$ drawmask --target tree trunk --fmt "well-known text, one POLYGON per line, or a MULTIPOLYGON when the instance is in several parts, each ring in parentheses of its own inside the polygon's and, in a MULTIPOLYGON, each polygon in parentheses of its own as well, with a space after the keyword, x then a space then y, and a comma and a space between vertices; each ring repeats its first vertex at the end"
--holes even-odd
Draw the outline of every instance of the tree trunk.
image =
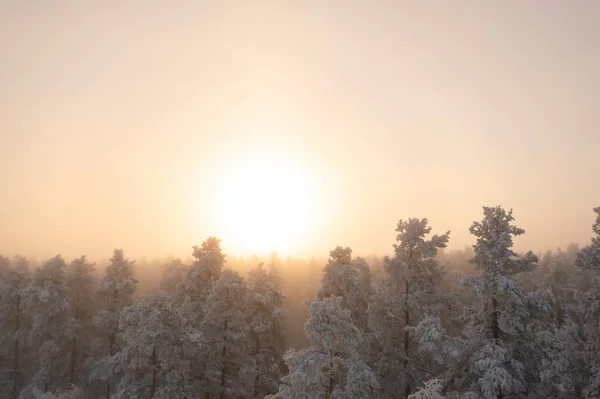
MULTIPOLYGON (((409 332, 407 328, 410 322, 409 315, 409 283, 408 276, 411 263, 407 263, 404 281, 405 279, 404 308, 404 328, 405 326, 403 341, 404 345, 405 357, 404 364, 405 368, 405 372, 408 367, 409 353, 409 332)), ((406 373, 405 393, 405 397, 408 398, 411 392, 410 384, 408 380, 408 373, 406 373)), ((412 247, 409 253, 409 262, 412 260, 412 247)))
MULTIPOLYGON (((221 376, 220 399, 224 399, 225 397, 226 370, 226 361, 225 361, 227 354, 227 340, 228 320, 229 319, 225 318, 223 328, 224 335, 223 336, 222 361, 221 376)), ((226 289, 226 303, 228 307, 228 289, 226 289)))
POLYGON ((151 389, 150 398, 153 398, 156 390, 157 378, 157 366, 156 351, 156 347, 153 348, 152 361, 153 368, 152 377, 152 384, 151 389))
POLYGON ((495 297, 493 297, 492 300, 491 324, 492 331, 492 335, 494 339, 498 339, 499 337, 499 327, 498 318, 497 301, 495 297))
MULTIPOLYGON (((495 297, 492 297, 492 303, 491 322, 492 336, 495 340, 499 338, 499 325, 498 318, 497 301, 495 297)), ((499 399, 503 397, 501 390, 497 397, 499 399)))
MULTIPOLYGON (((404 338, 404 342, 405 360, 404 362, 405 368, 408 368, 409 344, 409 331, 406 329, 409 325, 410 320, 409 319, 408 297, 409 295, 409 283, 407 277, 405 280, 405 287, 404 310, 404 319, 405 325, 404 338)), ((407 378, 405 389, 405 395, 407 399, 411 392, 410 385, 407 378)))
MULTIPOLYGON (((52 377, 53 367, 55 366, 54 362, 50 359, 50 366, 48 372, 47 378, 44 382, 44 392, 48 392, 50 384, 52 377)), ((41 341, 41 345, 42 345, 47 341, 51 341, 52 339, 51 333, 47 330, 45 336, 45 341, 43 337, 42 337, 41 341)), ((52 316, 50 316, 49 319, 49 325, 52 321, 52 316)))
MULTIPOLYGON (((71 359, 70 372, 69 383, 74 384, 75 376, 75 372, 76 354, 77 346, 76 333, 75 333, 72 340, 71 359)), ((75 308, 75 320, 79 322, 79 310, 78 305, 80 300, 79 291, 77 294, 77 304, 75 308)))
POLYGON ((325 399, 330 399, 332 394, 334 382, 334 371, 333 356, 330 352, 330 367, 329 374, 330 372, 329 379, 329 383, 326 389, 325 395, 325 399))
MULTIPOLYGON (((116 338, 116 334, 118 330, 118 313, 117 315, 117 324, 115 327, 115 331, 111 335, 109 339, 109 354, 112 358, 116 338)), ((113 313, 117 313, 116 308, 116 301, 118 294, 118 290, 115 285, 113 292, 113 294, 111 306, 111 310, 113 313)), ((110 382, 110 376, 107 376, 107 384, 106 399, 110 398, 111 389, 110 382)))
MULTIPOLYGON (((257 372, 255 377, 254 388, 254 397, 257 398, 259 397, 259 387, 260 379, 261 363, 257 364, 257 372)), ((258 355, 260 352, 260 341, 259 336, 261 336, 257 333, 256 337, 255 348, 255 352, 257 356, 257 360, 258 359, 258 355)))
MULTIPOLYGON (((13 373, 12 396, 14 399, 18 399, 18 382, 20 353, 19 348, 19 342, 18 335, 14 339, 14 358, 13 373)), ((15 335, 17 335, 20 329, 20 296, 17 296, 16 309, 16 318, 15 335)))
MULTIPOLYGON (((115 335, 114 333, 110 335, 109 342, 109 354, 112 358, 114 348, 115 340, 115 335)), ((107 379, 106 398, 107 399, 109 399, 111 393, 110 378, 108 375, 107 379)))
POLYGON ((74 384, 75 376, 76 351, 77 345, 76 337, 74 336, 72 340, 71 360, 70 375, 69 380, 71 384, 74 384))

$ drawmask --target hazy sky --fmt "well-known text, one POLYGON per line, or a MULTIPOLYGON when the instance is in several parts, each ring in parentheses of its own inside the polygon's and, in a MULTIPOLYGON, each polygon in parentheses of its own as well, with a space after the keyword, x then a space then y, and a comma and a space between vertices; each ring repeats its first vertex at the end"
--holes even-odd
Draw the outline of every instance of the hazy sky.
MULTIPOLYGON (((585 1, 235 1, 117 1, 0 1, 0 253, 106 257, 114 247, 122 247, 129 256, 183 255, 209 235, 221 235, 226 252, 243 254, 241 236, 230 233, 232 223, 222 225, 223 180, 233 187, 246 178, 242 170, 253 168, 251 154, 279 154, 274 169, 297 170, 304 185, 294 183, 301 196, 315 205, 295 213, 307 231, 286 249, 291 255, 324 255, 337 244, 350 246, 360 254, 391 252, 398 218, 428 217, 435 233, 451 229, 451 247, 458 248, 474 243, 467 227, 482 216, 481 205, 500 205, 514 209, 517 224, 526 229, 516 248, 536 250, 589 242, 594 215, 590 209, 600 204, 600 1, 585 1), (237 178, 223 171, 234 168, 237 178)), ((249 183, 234 193, 241 203, 264 193, 249 183)))

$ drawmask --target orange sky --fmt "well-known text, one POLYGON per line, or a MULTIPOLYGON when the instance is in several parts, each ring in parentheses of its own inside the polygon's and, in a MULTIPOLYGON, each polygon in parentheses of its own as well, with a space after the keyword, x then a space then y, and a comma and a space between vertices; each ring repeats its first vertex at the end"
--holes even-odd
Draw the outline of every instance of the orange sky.
POLYGON ((398 218, 428 217, 435 232, 452 230, 450 247, 458 248, 474 243, 467 227, 482 215, 481 206, 498 204, 514 209, 517 222, 527 233, 517 240, 517 248, 539 250, 590 240, 594 206, 600 205, 600 4, 596 1, 379 1, 272 1, 0 2, 0 254, 107 257, 114 247, 123 247, 129 256, 185 255, 208 235, 219 234, 227 252, 245 254, 254 241, 266 250, 275 239, 285 243, 284 254, 323 256, 336 245, 348 245, 358 254, 391 253, 398 218), (288 223, 279 216, 254 214, 245 224, 271 221, 254 229, 236 227, 230 216, 278 207, 275 197, 286 187, 291 191, 280 198, 301 198, 302 210, 292 205, 277 210, 295 213, 288 223), (265 153, 280 157, 271 167, 289 174, 293 190, 281 180, 247 184, 258 157, 265 153), (223 206, 226 196, 238 196, 243 212, 223 206), (266 206, 248 207, 247 202, 262 195, 270 201, 266 206), (229 187, 246 187, 225 195, 223 182, 229 187), (273 192, 248 188, 267 184, 273 192), (282 234, 268 233, 273 226, 282 234))

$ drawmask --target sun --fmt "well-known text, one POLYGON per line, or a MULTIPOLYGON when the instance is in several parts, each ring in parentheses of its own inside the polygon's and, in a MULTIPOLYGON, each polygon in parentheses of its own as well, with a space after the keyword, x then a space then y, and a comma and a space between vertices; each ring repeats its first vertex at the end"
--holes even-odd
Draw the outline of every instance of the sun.
POLYGON ((292 154, 259 152, 254 151, 250 154, 234 157, 219 175, 212 208, 213 225, 217 226, 218 233, 227 245, 240 255, 257 254, 265 254, 275 251, 283 254, 292 253, 299 248, 314 227, 316 219, 316 197, 317 193, 315 181, 311 179, 306 166, 301 164, 292 154))

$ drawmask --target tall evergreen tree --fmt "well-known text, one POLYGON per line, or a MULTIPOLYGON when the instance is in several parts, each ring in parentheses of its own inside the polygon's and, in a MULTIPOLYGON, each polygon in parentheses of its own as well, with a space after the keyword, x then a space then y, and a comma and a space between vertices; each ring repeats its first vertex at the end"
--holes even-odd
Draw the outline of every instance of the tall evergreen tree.
POLYGON ((436 333, 440 339, 443 332, 439 318, 440 307, 439 298, 439 286, 443 273, 435 259, 438 249, 446 247, 449 237, 449 232, 426 239, 431 230, 426 219, 411 218, 407 221, 400 220, 397 225, 397 244, 394 244, 395 254, 393 258, 385 258, 384 268, 386 275, 383 285, 378 288, 374 296, 369 309, 370 326, 378 340, 381 349, 377 361, 376 366, 385 397, 392 397, 402 391, 405 398, 426 379, 432 378, 429 374, 424 375, 423 359, 418 358, 422 351, 428 348, 416 346, 418 342, 429 343, 436 333), (417 343, 411 335, 411 331, 418 335, 417 343), (416 329, 422 321, 428 325, 416 329))
POLYGON ((575 259, 559 248, 555 253, 548 251, 540 261, 540 265, 531 275, 536 274, 534 281, 529 281, 530 286, 537 290, 536 294, 544 301, 547 311, 540 314, 529 324, 529 330, 533 332, 540 352, 537 359, 539 372, 539 383, 534 390, 542 397, 564 398, 581 397, 583 377, 585 373, 582 354, 582 345, 584 337, 577 311, 576 304, 578 279, 581 272, 576 269, 574 264, 575 259))
POLYGON ((593 209, 597 216, 592 228, 595 235, 592 239, 592 243, 580 251, 577 256, 576 265, 584 270, 594 273, 594 277, 593 282, 589 290, 582 296, 581 307, 579 313, 583 316, 586 340, 585 349, 585 358, 589 376, 584 392, 585 398, 595 398, 600 397, 600 206, 593 209))
POLYGON ((309 318, 305 325, 305 331, 311 347, 298 351, 291 350, 286 353, 285 360, 290 372, 284 377, 278 393, 269 398, 275 399, 300 398, 314 399, 353 398, 379 398, 379 384, 375 375, 367 364, 362 354, 363 334, 353 323, 349 310, 345 307, 343 298, 339 296, 331 296, 322 300, 317 298, 314 302, 307 302, 309 318))
POLYGON ((71 340, 70 357, 69 384, 83 383, 82 378, 87 379, 87 373, 89 365, 84 363, 91 355, 90 345, 93 337, 93 326, 92 319, 95 312, 94 292, 96 285, 96 281, 94 276, 95 268, 95 264, 88 262, 85 256, 81 256, 70 263, 67 278, 67 286, 70 304, 71 316, 74 321, 74 329, 71 340))
POLYGON ((29 345, 36 350, 36 371, 30 383, 24 392, 29 393, 34 387, 40 389, 44 392, 53 391, 64 388, 68 385, 68 360, 69 344, 74 332, 74 320, 71 318, 65 272, 66 264, 61 256, 57 255, 35 270, 31 283, 22 290, 22 299, 24 308, 32 323, 29 335, 29 345))
POLYGON ((255 364, 251 354, 250 329, 246 315, 247 288, 245 283, 238 273, 231 270, 225 269, 207 296, 206 313, 200 328, 205 344, 202 360, 205 366, 204 380, 202 388, 208 397, 223 399, 228 398, 246 397, 253 389, 255 370, 255 364))
POLYGON ((138 281, 135 277, 134 262, 126 259, 122 249, 115 249, 108 266, 105 271, 105 275, 101 281, 98 296, 100 308, 94 318, 94 325, 100 338, 99 353, 99 358, 90 377, 91 380, 106 381, 106 399, 110 398, 112 385, 119 376, 113 374, 109 375, 109 367, 112 356, 120 350, 118 337, 119 331, 119 319, 121 311, 126 307, 132 305, 134 295, 138 281))
POLYGON ((0 366, 4 372, 0 373, 3 378, 0 386, 0 390, 12 399, 16 399, 25 382, 29 378, 30 370, 26 370, 24 366, 29 350, 27 346, 30 323, 23 299, 23 290, 29 286, 30 280, 29 262, 24 257, 15 257, 6 268, 7 258, 2 258, 3 265, 3 274, 0 283, 0 346, 3 356, 0 366))
POLYGON ((474 291, 478 299, 475 308, 469 309, 465 317, 468 329, 464 357, 466 364, 459 366, 459 370, 452 375, 449 384, 454 397, 462 391, 462 397, 480 397, 486 399, 517 397, 528 394, 529 388, 537 383, 538 373, 535 363, 535 342, 527 326, 532 316, 531 307, 538 305, 535 300, 524 293, 514 276, 519 273, 531 271, 536 267, 537 257, 530 251, 520 259, 512 249, 513 237, 523 234, 524 230, 513 225, 512 211, 506 212, 502 207, 484 207, 484 219, 480 222, 474 222, 469 231, 478 239, 474 247, 475 256, 472 260, 481 274, 477 277, 469 278, 464 281, 474 286, 474 291))
POLYGON ((178 309, 171 304, 168 294, 161 292, 148 294, 138 303, 126 308, 121 312, 120 323, 123 333, 122 337, 123 347, 111 360, 111 369, 123 376, 115 390, 114 398, 146 397, 151 398, 174 398, 197 397, 198 393, 193 390, 190 372, 190 356, 201 343, 199 334, 191 328, 178 309))
POLYGON ((177 302, 182 308, 183 314, 187 317, 192 317, 192 322, 197 328, 201 324, 204 316, 207 296, 217 280, 221 277, 222 272, 225 262, 225 255, 222 251, 220 245, 220 240, 214 237, 209 237, 199 246, 194 246, 192 255, 196 259, 187 272, 184 279, 177 287, 177 302))
POLYGON ((161 279, 158 285, 158 289, 169 294, 171 296, 175 295, 178 286, 183 283, 185 277, 189 269, 190 268, 182 263, 181 259, 174 259, 173 261, 165 265, 163 270, 163 274, 161 279))
POLYGON ((247 311, 249 316, 251 352, 256 365, 253 394, 255 398, 262 398, 277 391, 280 378, 284 375, 285 369, 283 358, 285 343, 284 321, 286 313, 284 306, 284 297, 278 286, 278 274, 273 268, 267 270, 262 263, 249 271, 247 311))
POLYGON ((341 296, 343 304, 351 313, 354 324, 365 332, 368 327, 368 322, 367 311, 371 288, 371 280, 369 267, 362 258, 352 259, 352 251, 349 247, 343 248, 339 246, 330 252, 330 256, 327 264, 323 270, 323 275, 321 287, 317 295, 321 300, 333 296, 341 296))

